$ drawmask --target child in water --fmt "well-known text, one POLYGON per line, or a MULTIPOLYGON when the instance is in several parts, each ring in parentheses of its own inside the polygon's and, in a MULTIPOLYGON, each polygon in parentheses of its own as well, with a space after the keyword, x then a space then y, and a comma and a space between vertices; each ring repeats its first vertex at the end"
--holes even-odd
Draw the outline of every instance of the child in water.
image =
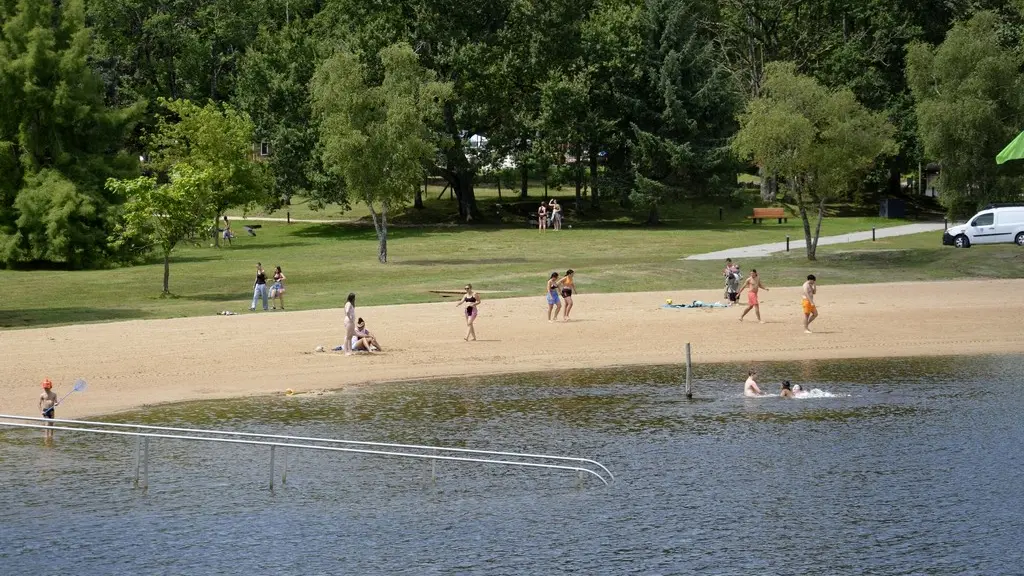
MULTIPOLYGON (((55 407, 57 400, 57 395, 52 389, 52 381, 47 378, 42 383, 43 392, 40 397, 38 405, 43 417, 51 419, 55 419, 55 407)), ((52 438, 53 431, 48 429, 45 433, 46 438, 52 438)), ((52 423, 47 423, 48 426, 52 426, 52 423)))

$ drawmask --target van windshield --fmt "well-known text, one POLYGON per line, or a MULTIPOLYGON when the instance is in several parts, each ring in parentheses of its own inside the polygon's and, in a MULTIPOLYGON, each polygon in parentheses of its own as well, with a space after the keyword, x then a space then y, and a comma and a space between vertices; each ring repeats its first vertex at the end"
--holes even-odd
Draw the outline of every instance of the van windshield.
POLYGON ((993 213, 986 213, 978 216, 973 220, 971 224, 973 227, 988 226, 993 225, 994 221, 994 217, 993 213))

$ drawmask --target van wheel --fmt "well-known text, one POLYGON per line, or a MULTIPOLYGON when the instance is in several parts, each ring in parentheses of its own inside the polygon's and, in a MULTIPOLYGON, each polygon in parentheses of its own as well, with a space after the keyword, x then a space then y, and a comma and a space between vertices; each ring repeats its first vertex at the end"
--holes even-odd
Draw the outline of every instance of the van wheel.
POLYGON ((962 234, 955 237, 954 242, 955 247, 960 248, 969 248, 971 244, 969 239, 964 235, 962 234))
POLYGON ((1015 243, 1019 246, 1024 247, 1024 232, 1021 232, 1016 235, 1015 239, 1015 243))

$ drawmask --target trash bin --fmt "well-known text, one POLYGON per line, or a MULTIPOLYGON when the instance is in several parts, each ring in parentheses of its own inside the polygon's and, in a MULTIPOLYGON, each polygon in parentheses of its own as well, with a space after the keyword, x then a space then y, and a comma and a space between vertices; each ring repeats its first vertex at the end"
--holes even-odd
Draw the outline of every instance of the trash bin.
POLYGON ((881 200, 880 213, 880 217, 889 219, 904 218, 906 213, 904 200, 893 198, 891 198, 881 200))

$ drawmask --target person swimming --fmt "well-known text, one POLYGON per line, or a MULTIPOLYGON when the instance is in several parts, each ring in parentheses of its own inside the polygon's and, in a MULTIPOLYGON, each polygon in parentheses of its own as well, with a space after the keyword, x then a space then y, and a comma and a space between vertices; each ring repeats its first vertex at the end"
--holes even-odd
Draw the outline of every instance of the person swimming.
POLYGON ((786 380, 782 383, 780 394, 780 398, 794 398, 795 396, 790 381, 786 380))
POLYGON ((756 371, 750 370, 748 374, 748 377, 744 385, 744 396, 753 397, 761 396, 762 393, 756 382, 756 371))

